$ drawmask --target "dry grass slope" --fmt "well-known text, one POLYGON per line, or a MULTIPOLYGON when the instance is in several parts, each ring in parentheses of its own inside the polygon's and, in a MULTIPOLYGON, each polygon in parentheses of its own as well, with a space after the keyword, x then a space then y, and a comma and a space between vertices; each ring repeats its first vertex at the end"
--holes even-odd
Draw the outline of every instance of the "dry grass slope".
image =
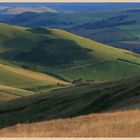
POLYGON ((3 102, 7 101, 18 98, 20 97, 12 94, 11 94, 1 91, 0 92, 0 103, 3 102))
POLYGON ((134 110, 132 111, 128 111, 111 113, 97 114, 93 114, 85 116, 82 116, 70 119, 65 119, 49 121, 39 123, 25 124, 20 124, 0 130, 0 136, 3 137, 139 137, 140 135, 140 110, 134 110))

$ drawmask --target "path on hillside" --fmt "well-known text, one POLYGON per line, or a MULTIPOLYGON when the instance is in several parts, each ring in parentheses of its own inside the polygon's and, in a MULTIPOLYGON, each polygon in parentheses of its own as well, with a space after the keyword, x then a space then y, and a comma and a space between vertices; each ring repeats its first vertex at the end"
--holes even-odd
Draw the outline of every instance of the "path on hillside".
MULTIPOLYGON (((90 63, 78 66, 68 68, 56 71, 57 72, 62 72, 67 70, 71 70, 79 68, 82 68, 88 66, 95 66, 99 64, 105 63, 106 62, 110 62, 114 60, 112 59, 110 60, 103 60, 99 62, 94 63, 90 63)), ((133 62, 128 60, 122 59, 118 59, 116 60, 120 61, 133 64, 138 65, 140 65, 139 63, 133 62)))
POLYGON ((111 60, 103 60, 99 62, 94 63, 90 63, 78 66, 73 67, 60 70, 56 71, 58 72, 62 72, 67 70, 71 70, 79 68, 82 68, 88 66, 93 66, 107 62, 112 61, 113 61, 113 59, 111 60))

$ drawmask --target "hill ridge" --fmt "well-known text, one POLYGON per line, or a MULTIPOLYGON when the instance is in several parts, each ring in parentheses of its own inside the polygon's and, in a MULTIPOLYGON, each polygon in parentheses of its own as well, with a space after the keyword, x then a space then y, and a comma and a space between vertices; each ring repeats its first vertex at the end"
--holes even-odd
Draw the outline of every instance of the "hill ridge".
POLYGON ((126 50, 118 49, 111 46, 105 45, 89 39, 58 29, 40 28, 33 28, 35 29, 13 26, 5 24, 0 24, 1 34, 0 32, 0 37, 5 39, 1 39, 0 44, 0 52, 1 56, 0 59, 5 60, 25 68, 45 73, 49 73, 53 75, 56 75, 67 81, 73 82, 75 80, 82 79, 84 83, 87 80, 95 80, 99 81, 106 80, 112 80, 117 79, 128 76, 134 76, 139 75, 139 71, 140 69, 139 65, 134 65, 134 63, 140 64, 140 59, 139 55, 126 50), (119 61, 118 59, 124 60, 132 62, 130 65, 128 62, 123 61, 119 61), (23 41, 25 43, 20 43, 23 41), (104 63, 100 63, 104 61, 104 63))

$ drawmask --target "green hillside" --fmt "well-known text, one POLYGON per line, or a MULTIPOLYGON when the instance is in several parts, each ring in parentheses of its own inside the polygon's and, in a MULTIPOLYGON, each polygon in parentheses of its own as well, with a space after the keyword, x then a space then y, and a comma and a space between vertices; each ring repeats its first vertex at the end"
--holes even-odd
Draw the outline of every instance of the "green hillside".
POLYGON ((84 62, 78 66, 75 66, 68 68, 60 70, 58 70, 58 74, 59 72, 61 76, 62 75, 69 77, 67 78, 73 79, 73 77, 77 77, 76 76, 80 78, 87 79, 85 78, 86 76, 85 75, 89 74, 88 76, 90 80, 91 75, 94 76, 95 80, 97 79, 100 80, 109 79, 119 78, 125 76, 133 75, 135 73, 139 73, 140 63, 140 56, 136 54, 132 53, 128 51, 123 50, 114 48, 110 46, 104 45, 100 43, 72 34, 63 31, 57 30, 53 30, 53 32, 54 34, 66 39, 70 39, 74 40, 77 44, 84 48, 87 48, 93 51, 90 51, 90 55, 92 55, 92 59, 91 59, 88 61, 84 62), (129 73, 128 71, 129 69, 129 73))
POLYGON ((120 110, 133 109, 140 108, 140 77, 134 77, 136 78, 128 79, 122 79, 117 81, 109 82, 87 84, 83 85, 75 86, 69 88, 53 91, 47 94, 40 94, 26 97, 14 100, 4 103, 3 102, 0 106, 0 126, 2 127, 6 125, 9 125, 21 122, 27 123, 28 122, 48 120, 52 119, 72 117, 87 114, 99 112, 113 111, 120 110))
POLYGON ((90 40, 64 31, 56 29, 40 28, 32 29, 14 26, 12 26, 5 24, 0 24, 0 31, 1 29, 0 36, 1 40, 0 41, 0 60, 8 61, 16 65, 19 65, 25 68, 47 73, 57 76, 62 79, 72 81, 70 82, 79 80, 83 82, 90 80, 109 80, 118 79, 124 77, 140 75, 139 70, 140 72, 140 55, 124 50, 119 49, 90 40))

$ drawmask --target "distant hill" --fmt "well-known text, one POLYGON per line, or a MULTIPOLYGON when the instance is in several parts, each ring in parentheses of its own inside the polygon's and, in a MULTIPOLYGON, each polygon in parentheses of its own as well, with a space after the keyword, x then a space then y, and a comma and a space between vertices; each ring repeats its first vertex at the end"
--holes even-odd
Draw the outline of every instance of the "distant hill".
POLYGON ((0 11, 6 9, 10 7, 6 6, 0 5, 0 11))
POLYGON ((34 28, 41 27, 47 27, 63 29, 67 31, 75 33, 80 35, 97 41, 103 43, 110 45, 114 47, 125 49, 140 54, 140 49, 139 45, 140 41, 139 36, 140 38, 139 29, 140 31, 139 9, 137 9, 133 8, 133 3, 131 8, 124 7, 126 8, 124 9, 120 10, 113 10, 113 11, 109 9, 107 10, 100 9, 99 11, 85 12, 65 12, 51 13, 53 12, 42 13, 26 12, 21 14, 13 15, 3 15, 3 13, 0 17, 0 21, 14 25, 18 25, 28 27, 34 28))
POLYGON ((2 6, 17 7, 23 7, 27 8, 28 6, 28 8, 33 7, 41 7, 43 6, 51 8, 61 12, 92 12, 99 11, 104 10, 102 11, 109 10, 116 10, 129 9, 140 8, 140 4, 138 2, 128 3, 130 2, 124 3, 115 3, 115 4, 111 2, 105 3, 95 2, 97 3, 85 2, 87 3, 83 2, 85 3, 79 2, 81 3, 77 3, 69 2, 71 3, 64 2, 58 3, 60 2, 50 3, 44 2, 39 3, 39 2, 28 3, 24 2, 24 3, 19 2, 21 3, 15 2, 17 3, 12 3, 8 2, 10 3, 0 3, 2 6))
POLYGON ((0 9, 0 14, 14 15, 12 14, 16 15, 14 14, 20 14, 26 12, 33 12, 37 13, 48 12, 58 12, 56 10, 46 7, 41 6, 43 7, 7 7, 1 6, 0 9))

